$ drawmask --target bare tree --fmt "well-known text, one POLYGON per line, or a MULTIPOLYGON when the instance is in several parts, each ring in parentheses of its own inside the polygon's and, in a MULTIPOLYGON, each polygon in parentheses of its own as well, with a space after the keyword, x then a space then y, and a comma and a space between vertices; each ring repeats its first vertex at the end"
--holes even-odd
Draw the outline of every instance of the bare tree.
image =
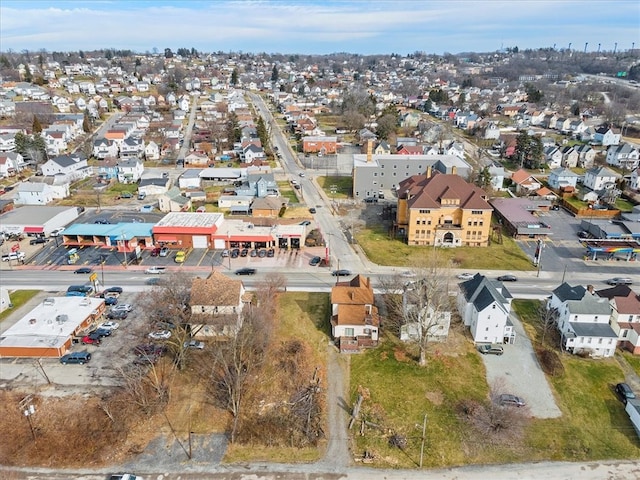
POLYGON ((557 309, 551 308, 544 302, 540 302, 538 309, 538 318, 540 322, 542 330, 541 340, 540 342, 543 346, 548 329, 554 325, 557 313, 557 309))
POLYGON ((427 347, 437 331, 441 326, 448 327, 448 320, 450 316, 451 305, 448 286, 451 273, 451 263, 435 250, 427 253, 422 264, 415 271, 417 280, 407 283, 404 289, 403 301, 404 326, 410 340, 416 344, 420 352, 420 365, 427 365, 427 347))
POLYGON ((124 382, 124 389, 127 395, 129 402, 137 406, 146 414, 152 414, 164 408, 170 399, 170 387, 175 369, 174 365, 170 362, 158 362, 157 356, 146 356, 140 357, 141 361, 136 365, 131 368, 120 368, 119 372, 124 382))

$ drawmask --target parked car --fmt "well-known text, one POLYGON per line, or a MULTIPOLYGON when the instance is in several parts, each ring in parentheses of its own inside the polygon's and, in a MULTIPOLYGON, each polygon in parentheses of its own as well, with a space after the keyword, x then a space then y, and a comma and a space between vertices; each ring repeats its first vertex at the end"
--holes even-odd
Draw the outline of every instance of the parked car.
POLYGON ((235 271, 235 275, 252 275, 256 274, 257 270, 255 268, 251 268, 245 267, 246 268, 241 268, 235 271))
POLYGON ((525 401, 520 397, 510 394, 501 394, 498 399, 499 405, 504 406, 511 406, 522 407, 526 405, 525 401))
POLYGON ((240 250, 237 248, 233 248, 231 252, 231 258, 238 258, 240 254, 240 250))
POLYGON ((316 266, 320 264, 322 260, 323 259, 319 256, 313 256, 309 262, 310 267, 311 266, 316 266))
POLYGON ((113 320, 123 320, 127 319, 128 315, 128 312, 124 311, 109 311, 106 316, 108 319, 113 320))
POLYGON ((581 231, 577 233, 578 237, 582 239, 586 239, 590 237, 589 236, 588 232, 584 231, 581 231))
POLYGON ((245 248, 241 250, 240 255, 242 257, 246 257, 248 255, 249 251, 247 248, 245 248))
POLYGON ((302 226, 307 226, 311 225, 311 222, 307 220, 303 221, 298 224, 302 226))
POLYGON ((29 245, 44 244, 46 243, 50 240, 44 237, 39 237, 37 238, 31 239, 29 243, 31 244, 29 245))
POLYGON ((160 249, 159 254, 160 257, 164 257, 168 256, 170 250, 169 248, 165 246, 160 249))
POLYGON ((186 258, 186 252, 182 251, 178 251, 175 256, 174 261, 176 263, 184 263, 184 262, 186 258))
POLYGON ((88 274, 92 273, 92 269, 89 267, 83 267, 76 269, 74 272, 74 274, 88 274))
POLYGON ((100 329, 115 330, 119 328, 119 323, 111 321, 107 321, 102 323, 98 325, 98 329, 100 329))
POLYGON ((332 272, 332 276, 338 276, 336 277, 345 276, 349 276, 351 275, 351 271, 344 269, 340 269, 332 272))
POLYGON ((222 257, 229 257, 230 253, 228 249, 224 249, 221 254, 222 257))
POLYGON ((100 337, 99 337, 92 334, 91 335, 87 335, 83 337, 82 336, 81 342, 83 345, 87 345, 87 344, 99 346, 100 344, 100 337))
POLYGON ((122 192, 120 196, 121 199, 129 199, 133 198, 133 194, 129 192, 122 192))
POLYGON ((165 267, 153 266, 145 270, 145 273, 148 274, 164 274, 166 269, 165 267))
POLYGON ((21 251, 16 251, 18 252, 11 252, 7 254, 2 255, 2 261, 7 261, 16 260, 21 261, 25 259, 26 258, 26 254, 25 253, 21 251))
POLYGON ((56 237, 60 236, 65 229, 64 227, 59 227, 61 228, 56 229, 51 232, 49 236, 52 237, 56 237))
POLYGON ((121 305, 114 306, 111 310, 112 312, 121 311, 127 312, 127 313, 132 311, 133 308, 131 304, 119 304, 121 305))
POLYGON ((63 365, 70 364, 83 364, 89 362, 91 358, 91 353, 84 351, 79 352, 75 352, 69 353, 65 355, 60 358, 60 363, 65 364, 63 365))
POLYGON ((110 306, 114 306, 118 304, 118 297, 116 296, 106 296, 105 298, 104 296, 105 305, 110 306))
POLYGON ((301 177, 305 177, 305 173, 304 172, 300 172, 299 175, 301 177))
POLYGON ((457 275, 456 274, 456 278, 464 281, 472 279, 475 275, 471 273, 461 273, 457 275))
POLYGON ((506 275, 502 275, 497 278, 498 281, 507 282, 513 282, 517 281, 517 277, 514 275, 508 274, 506 275))
POLYGON ((311 214, 315 214, 317 212, 316 208, 312 207, 310 209, 309 207, 309 211, 311 214))
POLYGON ((159 248, 155 248, 151 250, 150 255, 150 256, 155 257, 157 257, 159 254, 161 249, 159 248))
POLYGON ((267 250, 263 249, 259 249, 261 250, 258 250, 258 256, 259 258, 263 258, 267 257, 267 250))
POLYGON ((167 339, 171 338, 172 334, 169 330, 158 330, 160 331, 155 331, 148 334, 149 338, 156 340, 160 340, 167 339))
POLYGON ((139 356, 144 356, 155 355, 162 356, 166 351, 166 347, 161 345, 149 344, 139 344, 134 349, 134 353, 139 356))
POLYGON ((258 251, 256 249, 252 249, 249 254, 250 257, 257 257, 258 255, 258 251))
POLYGON ((104 293, 113 293, 122 294, 123 292, 123 288, 118 286, 112 286, 114 287, 109 287, 104 290, 104 293))
POLYGON ((627 277, 614 277, 607 280, 606 281, 607 284, 612 285, 631 285, 633 282, 631 278, 627 277))
POLYGON ((615 387, 615 391, 620 400, 625 404, 631 399, 635 399, 636 396, 628 384, 624 383, 618 383, 615 387))
POLYGON ((269 258, 273 258, 275 255, 275 250, 271 248, 267 250, 267 257, 269 258))
POLYGON ((92 336, 100 338, 109 336, 113 333, 111 329, 97 328, 91 332, 90 337, 92 336))
POLYGON ((478 351, 483 354, 488 354, 501 355, 505 352, 502 346, 489 344, 482 344, 477 347, 478 351))
POLYGON ((93 222, 96 224, 110 224, 110 221, 106 219, 98 219, 93 222))
POLYGON ((190 348, 197 349, 201 350, 204 349, 205 344, 201 341, 189 340, 191 341, 184 342, 183 347, 186 348, 190 348))

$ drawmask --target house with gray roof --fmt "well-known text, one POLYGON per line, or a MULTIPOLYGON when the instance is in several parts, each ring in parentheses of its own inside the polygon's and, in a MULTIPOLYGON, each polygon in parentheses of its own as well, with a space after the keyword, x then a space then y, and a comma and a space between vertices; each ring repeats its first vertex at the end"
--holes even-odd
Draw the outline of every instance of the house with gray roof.
POLYGON ((472 279, 459 283, 460 292, 457 298, 457 307, 465 326, 469 326, 474 343, 514 343, 516 335, 513 324, 510 318, 512 296, 503 283, 486 277, 478 273, 472 279))
POLYGON ((548 183, 549 187, 557 190, 561 190, 570 187, 575 188, 578 180, 579 176, 568 168, 561 167, 551 171, 548 178, 548 183))
POLYGON ((561 334, 562 346, 566 351, 575 354, 588 354, 593 357, 612 357, 615 352, 618 336, 611 325, 612 308, 608 299, 594 295, 593 286, 572 286, 565 282, 552 291, 552 295, 547 304, 547 308, 551 311, 556 325, 561 334))

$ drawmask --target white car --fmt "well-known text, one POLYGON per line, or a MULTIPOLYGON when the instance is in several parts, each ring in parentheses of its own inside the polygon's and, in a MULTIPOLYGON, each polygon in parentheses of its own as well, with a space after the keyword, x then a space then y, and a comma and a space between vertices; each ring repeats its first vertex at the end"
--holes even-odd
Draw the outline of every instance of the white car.
POLYGON ((154 266, 145 270, 145 273, 148 274, 164 274, 165 272, 165 267, 158 267, 154 266))
POLYGON ((471 273, 461 273, 455 276, 457 278, 461 280, 469 280, 473 278, 474 278, 475 275, 471 273))
POLYGON ((168 330, 160 330, 158 331, 152 332, 148 334, 149 338, 156 340, 168 339, 171 338, 171 332, 168 330))
POLYGON ((111 310, 112 312, 123 311, 128 313, 132 311, 132 307, 133 308, 131 304, 120 304, 111 308, 111 310))
POLYGON ((2 256, 2 261, 20 260, 24 260, 26 256, 24 252, 20 251, 16 251, 18 252, 13 252, 3 255, 2 256))
POLYGON ((200 350, 204 349, 204 343, 201 341, 190 340, 192 341, 184 342, 183 347, 185 348, 189 348, 200 349, 200 350))
POLYGON ((113 330, 117 330, 119 327, 119 322, 108 321, 100 324, 98 326, 99 329, 103 329, 113 331, 113 330))
POLYGON ((52 231, 49 236, 52 237, 58 237, 65 229, 63 226, 52 231))

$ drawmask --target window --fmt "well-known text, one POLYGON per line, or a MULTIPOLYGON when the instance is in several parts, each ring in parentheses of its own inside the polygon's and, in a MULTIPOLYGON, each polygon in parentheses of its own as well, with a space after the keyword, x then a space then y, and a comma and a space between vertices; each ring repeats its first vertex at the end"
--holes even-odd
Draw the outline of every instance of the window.
POLYGON ((354 328, 345 328, 345 336, 348 336, 353 337, 354 335, 354 328))
POLYGON ((472 211, 472 215, 481 215, 484 213, 481 211, 475 210, 477 211, 472 211))

